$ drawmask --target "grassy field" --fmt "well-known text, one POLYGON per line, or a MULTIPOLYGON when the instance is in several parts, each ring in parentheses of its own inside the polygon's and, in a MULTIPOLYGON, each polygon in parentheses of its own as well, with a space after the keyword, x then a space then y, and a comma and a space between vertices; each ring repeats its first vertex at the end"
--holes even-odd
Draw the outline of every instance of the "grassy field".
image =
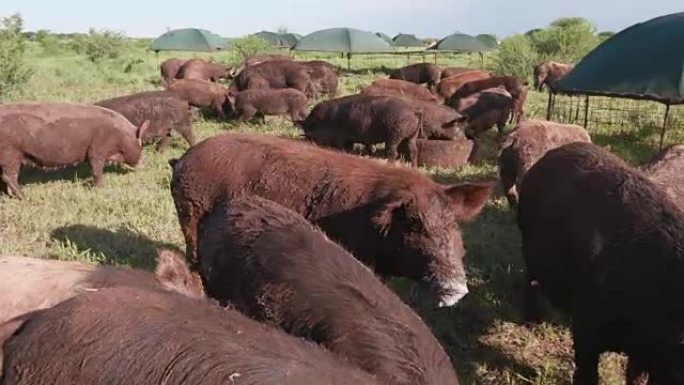
MULTIPOLYGON (((150 268, 153 263, 157 246, 183 248, 182 239, 169 190, 170 169, 167 160, 182 155, 188 147, 182 139, 176 138, 167 153, 156 154, 151 146, 144 150, 144 166, 136 173, 113 167, 108 168, 102 188, 91 189, 89 168, 83 166, 52 172, 24 170, 20 178, 27 199, 21 201, 0 196, 0 253, 150 268)), ((424 315, 452 357, 463 384, 569 384, 572 370, 572 351, 566 319, 559 317, 553 322, 532 327, 522 326, 520 313, 522 280, 519 231, 499 189, 477 220, 463 226, 465 243, 468 250, 466 260, 472 291, 457 308, 445 310, 423 310, 424 315)), ((171 55, 156 56, 141 49, 128 52, 124 57, 95 64, 82 57, 68 52, 47 55, 37 46, 31 46, 30 62, 35 72, 22 100, 90 102, 132 92, 160 88, 157 64, 171 55)), ((636 164, 643 162, 654 153, 657 145, 657 132, 651 128, 636 127, 627 133, 599 127, 592 130, 595 141, 601 145, 610 144, 615 152, 636 164)), ((477 163, 458 170, 444 169, 422 169, 426 174, 443 183, 482 178, 497 178, 495 158, 497 145, 493 130, 483 138, 483 151, 477 163)), ((219 122, 211 118, 198 117, 193 126, 201 139, 223 132, 252 132, 294 136, 299 134, 288 120, 270 117, 266 124, 219 122)), ((344 71, 340 86, 343 94, 353 93, 357 87, 383 75, 382 67, 391 68, 406 65, 406 57, 353 58, 351 71, 344 71)), ((619 356, 609 355, 601 365, 603 384, 620 384, 624 362, 619 356)), ((529 115, 540 117, 545 113, 546 95, 531 92, 526 109, 529 115)), ((479 65, 479 57, 452 57, 440 59, 440 65, 479 65)), ((234 52, 213 55, 215 59, 231 63, 239 60, 234 52)), ((322 56, 345 68, 347 62, 337 55, 322 56)), ((670 141, 683 139, 672 135, 670 141)), ((395 282, 399 291, 403 282, 395 282)))

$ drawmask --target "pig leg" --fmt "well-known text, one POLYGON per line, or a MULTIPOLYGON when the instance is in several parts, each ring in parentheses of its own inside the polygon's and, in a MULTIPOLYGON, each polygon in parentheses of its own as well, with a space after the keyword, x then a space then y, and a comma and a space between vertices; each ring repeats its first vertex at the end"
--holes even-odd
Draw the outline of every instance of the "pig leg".
POLYGON ((415 136, 405 141, 406 144, 408 149, 408 159, 413 167, 418 167, 418 155, 417 136, 415 136))
POLYGON ((398 150, 399 142, 393 140, 391 141, 387 141, 386 144, 387 153, 387 157, 390 162, 396 162, 396 161, 398 157, 398 150))
POLYGON ((629 356, 626 373, 626 385, 649 385, 649 374, 643 366, 641 361, 637 357, 629 356))
POLYGON ((578 316, 574 317, 572 329, 574 349, 575 349, 575 370, 573 378, 573 385, 598 385, 598 368, 600 352, 598 345, 599 334, 595 332, 595 326, 591 320, 575 311, 578 316))
POLYGON ((23 199, 23 194, 18 181, 19 172, 21 167, 21 154, 14 152, 5 152, 2 156, 0 167, 2 170, 2 180, 8 187, 8 193, 18 199, 23 199))
POLYGON ((97 156, 89 156, 89 163, 93 177, 93 185, 96 187, 100 186, 102 182, 103 173, 105 164, 105 160, 97 156))
POLYGON ((222 119, 225 120, 226 116, 225 112, 223 108, 223 102, 219 100, 215 100, 212 104, 211 108, 212 107, 217 115, 222 119))
MULTIPOLYGON (((257 112, 258 111, 254 108, 250 107, 245 107, 240 110, 238 121, 248 121, 254 118, 257 112)), ((264 116, 264 124, 265 122, 265 114, 264 116)))

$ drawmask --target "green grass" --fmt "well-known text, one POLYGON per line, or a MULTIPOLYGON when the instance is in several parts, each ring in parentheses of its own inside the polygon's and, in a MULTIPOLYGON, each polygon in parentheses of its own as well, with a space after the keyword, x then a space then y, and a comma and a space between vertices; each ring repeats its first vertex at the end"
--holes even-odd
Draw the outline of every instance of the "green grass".
MULTIPOLYGON (((167 153, 157 154, 150 146, 144 150, 144 167, 135 173, 114 167, 108 167, 102 188, 92 189, 89 185, 91 172, 84 166, 52 172, 23 170, 20 181, 27 197, 22 201, 0 196, 0 253, 150 268, 155 256, 154 248, 159 246, 184 248, 169 189, 170 171, 168 160, 182 155, 187 148, 183 139, 176 138, 167 153)), ((522 272, 519 231, 501 193, 498 189, 481 215, 471 223, 462 225, 464 239, 468 252, 466 260, 472 291, 457 308, 445 310, 422 310, 423 314, 452 357, 463 384, 569 384, 572 370, 572 350, 566 323, 561 316, 554 322, 532 327, 523 326, 521 322, 522 272)), ((37 46, 32 46, 30 60, 35 72, 22 100, 90 102, 135 91, 159 88, 158 63, 171 55, 156 55, 139 50, 130 50, 121 58, 97 64, 67 51, 45 56, 37 46), (129 73, 123 70, 138 58, 143 59, 142 63, 131 65, 129 73)), ((651 128, 640 134, 636 127, 625 135, 608 128, 596 128, 592 133, 599 144, 610 144, 615 152, 632 162, 641 162, 655 152, 657 135, 651 128)), ((496 177, 496 139, 493 131, 484 136, 483 150, 479 161, 460 170, 433 169, 422 170, 442 184, 465 180, 496 177)), ((258 132, 263 134, 295 136, 299 134, 287 119, 269 118, 267 124, 224 122, 199 118, 193 126, 201 139, 223 132, 258 132)), ((403 66, 407 63, 406 57, 355 57, 352 61, 353 68, 342 77, 340 90, 347 95, 381 74, 372 68, 403 66)), ((623 360, 614 354, 602 362, 602 384, 622 384, 623 360)), ((546 95, 531 92, 526 109, 531 116, 542 117, 546 109, 546 95)), ((452 56, 440 59, 440 65, 479 65, 479 58, 452 56)), ((235 64, 239 59, 233 51, 213 55, 214 59, 235 64)), ((336 55, 321 55, 342 67, 346 67, 346 60, 336 55)), ((670 139, 683 139, 677 134, 670 139)))

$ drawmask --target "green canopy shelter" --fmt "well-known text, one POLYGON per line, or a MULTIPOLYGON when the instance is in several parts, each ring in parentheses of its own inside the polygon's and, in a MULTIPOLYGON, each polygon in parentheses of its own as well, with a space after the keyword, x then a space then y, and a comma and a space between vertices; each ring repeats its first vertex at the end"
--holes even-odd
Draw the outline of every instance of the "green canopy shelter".
POLYGON ((450 51, 469 53, 480 53, 492 50, 492 48, 488 47, 475 37, 461 33, 456 33, 446 37, 441 40, 434 46, 429 49, 435 50, 450 51))
POLYGON ((165 33, 152 42, 149 49, 156 52, 163 51, 184 51, 207 52, 222 50, 229 48, 226 40, 219 36, 207 30, 192 28, 187 29, 182 29, 172 30, 165 33))
POLYGON ((393 38, 393 45, 400 47, 423 47, 426 45, 414 35, 410 34, 399 34, 393 38))
POLYGON ((476 36, 476 37, 479 41, 488 47, 494 49, 498 48, 499 43, 498 42, 497 37, 491 34, 480 34, 476 36))
POLYGON ((391 37, 390 38, 387 34, 380 32, 376 32, 375 35, 379 37, 389 44, 391 47, 394 43, 391 37))
POLYGON ((300 40, 292 49, 298 51, 339 52, 347 55, 348 67, 349 68, 352 54, 382 53, 387 52, 392 52, 393 48, 381 38, 373 33, 351 28, 334 28, 314 32, 303 37, 300 40))
MULTIPOLYGON (((567 94, 596 95, 643 100, 650 100, 660 102, 666 105, 665 122, 671 105, 684 104, 684 12, 664 16, 631 26, 608 39, 582 59, 569 74, 554 85, 554 92, 567 94)), ((661 135, 661 148, 666 125, 664 123, 661 135)))
POLYGON ((253 35, 267 42, 269 45, 274 46, 280 46, 281 41, 278 34, 273 32, 267 31, 261 31, 256 33, 253 35))

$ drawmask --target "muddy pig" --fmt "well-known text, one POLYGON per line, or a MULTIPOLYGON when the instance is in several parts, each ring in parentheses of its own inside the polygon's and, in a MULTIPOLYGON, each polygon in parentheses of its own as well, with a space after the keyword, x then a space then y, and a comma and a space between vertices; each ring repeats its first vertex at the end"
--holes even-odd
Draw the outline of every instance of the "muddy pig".
POLYGON ((255 196, 229 200, 217 205, 201 224, 198 245, 202 277, 208 295, 261 322, 267 322, 289 333, 320 344, 347 361, 374 375, 384 383, 396 385, 407 384, 430 385, 459 384, 450 359, 425 323, 395 294, 367 268, 297 213, 274 202, 255 196))
POLYGON ((175 130, 183 136, 190 146, 195 145, 195 136, 192 130, 191 121, 191 115, 188 102, 169 91, 148 91, 101 101, 94 104, 95 105, 119 112, 132 123, 137 126, 141 125, 144 121, 149 120, 150 124, 142 139, 144 144, 148 144, 156 140, 161 139, 157 149, 162 152, 169 145, 171 138, 171 129, 175 130))
POLYGON ((124 163, 135 168, 141 160, 141 139, 150 123, 146 120, 138 129, 118 112, 95 106, 60 103, 27 103, 0 104, 0 168, 2 172, 2 181, 7 184, 10 194, 21 199, 23 196, 18 180, 21 164, 47 169, 53 169, 88 162, 92 171, 95 187, 101 184, 104 167, 107 162, 124 163))
POLYGON ((298 121, 306 117, 306 109, 308 102, 307 96, 299 91, 288 88, 286 89, 255 89, 247 90, 235 93, 231 92, 228 97, 233 114, 241 121, 246 121, 251 119, 258 114, 264 118, 265 123, 265 115, 290 115, 292 121, 298 121))
POLYGON ((329 237, 342 245, 361 261, 373 267, 378 274, 401 276, 428 283, 443 306, 454 305, 467 291, 462 259, 465 254, 457 222, 476 217, 491 193, 492 183, 471 183, 448 186, 439 185, 416 170, 319 148, 306 143, 261 135, 231 134, 210 138, 193 147, 178 161, 171 161, 173 172, 171 188, 181 228, 186 239, 187 257, 194 271, 200 269, 196 251, 198 224, 217 202, 228 197, 255 195, 272 200, 295 211, 323 229, 329 237))

